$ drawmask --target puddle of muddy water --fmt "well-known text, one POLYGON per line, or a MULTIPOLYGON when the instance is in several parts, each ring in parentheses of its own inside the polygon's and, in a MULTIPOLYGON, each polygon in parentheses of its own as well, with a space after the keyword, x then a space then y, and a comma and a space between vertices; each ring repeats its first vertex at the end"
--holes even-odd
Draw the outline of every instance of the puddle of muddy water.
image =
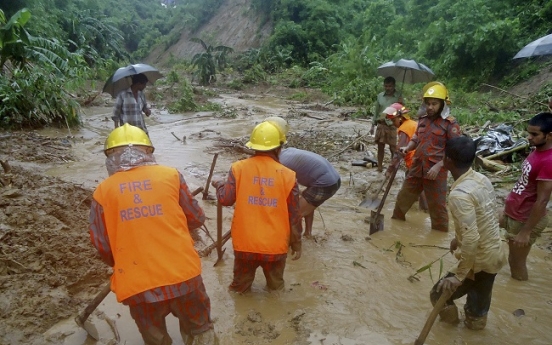
MULTIPOLYGON (((408 213, 406 222, 391 220, 390 215, 400 180, 396 182, 384 209, 384 231, 368 236, 369 225, 363 220, 370 214, 370 210, 359 208, 358 185, 370 180, 377 182, 382 178, 370 169, 351 167, 349 161, 336 161, 344 183, 338 193, 315 212, 314 239, 304 239, 302 259, 295 261, 288 260, 285 274, 286 290, 278 293, 269 293, 264 290, 264 277, 259 269, 252 293, 243 296, 230 293, 227 289, 232 277, 233 256, 231 242, 227 242, 224 262, 215 267, 216 253, 203 259, 203 277, 211 302, 215 329, 221 344, 343 344, 413 344, 431 310, 429 291, 439 273, 439 263, 434 264, 430 275, 428 271, 418 274, 420 280, 412 283, 407 280, 416 270, 443 255, 453 235, 430 231, 428 215, 415 209, 408 213), (404 245, 398 256, 397 241, 404 245)), ((529 256, 530 282, 520 282, 510 279, 507 266, 497 274, 487 328, 479 332, 470 331, 461 324, 453 327, 436 321, 427 339, 426 344, 552 344, 552 276, 548 253, 536 247, 529 256), (518 318, 512 314, 517 309, 523 309, 526 315, 518 318)), ((175 115, 155 113, 154 119, 147 120, 158 163, 176 167, 183 173, 191 189, 204 185, 212 160, 212 154, 204 152, 219 134, 227 139, 249 135, 253 126, 269 114, 285 114, 286 102, 278 99, 241 99, 226 95, 221 102, 246 109, 256 109, 252 114, 234 119, 217 118, 209 114, 175 115), (175 138, 171 131, 179 138, 187 136, 184 143, 175 138)), ((107 176, 103 163, 103 140, 111 128, 110 108, 87 109, 84 128, 71 133, 78 139, 75 148, 81 160, 51 169, 48 173, 92 187, 107 176)), ((50 329, 49 335, 58 338, 65 345, 107 344, 115 338, 112 328, 96 314, 92 318, 103 336, 99 342, 93 341, 69 319, 50 329)), ((114 295, 110 293, 97 310, 115 321, 121 344, 143 344, 126 307, 116 302, 114 295)), ((328 130, 368 130, 368 123, 338 121, 324 124, 328 130)), ((216 209, 214 202, 199 200, 208 217, 207 226, 214 236, 216 209)), ((215 174, 219 175, 227 172, 235 157, 223 153, 218 158, 215 174)), ((169 316, 166 321, 175 345, 181 345, 176 318, 169 316)), ((292 129, 318 126, 315 119, 292 119, 292 129)), ((230 227, 232 208, 225 208, 225 231, 230 227)), ((454 264, 451 254, 443 258, 445 270, 454 264)), ((461 311, 465 298, 458 302, 461 311)), ((336 118, 335 114, 322 114, 327 117, 336 118)))

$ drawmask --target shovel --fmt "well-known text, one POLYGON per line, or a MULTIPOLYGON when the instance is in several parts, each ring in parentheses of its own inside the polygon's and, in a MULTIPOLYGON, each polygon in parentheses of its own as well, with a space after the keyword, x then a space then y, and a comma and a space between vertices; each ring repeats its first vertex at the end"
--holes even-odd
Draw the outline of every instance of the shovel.
POLYGON ((378 205, 377 211, 372 210, 370 218, 370 229, 369 233, 370 235, 374 233, 379 231, 383 231, 383 227, 384 219, 383 215, 381 213, 386 198, 388 194, 399 167, 400 159, 393 168, 392 172, 389 177, 387 186, 383 196, 381 200, 378 205))
POLYGON ((79 315, 75 318, 75 322, 81 327, 86 330, 89 336, 96 340, 99 340, 99 334, 95 326, 87 320, 91 313, 92 313, 111 291, 110 286, 110 282, 106 283, 100 291, 94 298, 79 315))
POLYGON ((370 197, 363 199, 359 205, 359 206, 369 208, 377 208, 382 200, 379 199, 379 195, 383 189, 389 178, 390 177, 386 177, 382 182, 378 189, 375 193, 371 194, 370 197))
POLYGON ((376 192, 370 195, 370 197, 363 199, 359 205, 359 206, 369 208, 377 208, 380 204, 382 202, 379 198, 379 195, 383 189, 389 179, 393 175, 392 181, 393 180, 396 173, 400 164, 400 160, 399 160, 394 168, 394 172, 383 180, 381 184, 376 192))

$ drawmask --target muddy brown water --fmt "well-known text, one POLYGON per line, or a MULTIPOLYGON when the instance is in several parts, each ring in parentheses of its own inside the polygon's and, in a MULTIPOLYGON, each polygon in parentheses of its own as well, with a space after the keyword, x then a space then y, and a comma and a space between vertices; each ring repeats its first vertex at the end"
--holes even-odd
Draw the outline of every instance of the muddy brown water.
MULTIPOLYGON (((408 214, 406 222, 390 220, 390 215, 402 177, 398 177, 384 207, 384 231, 369 236, 366 220, 371 210, 357 207, 363 195, 358 192, 370 187, 372 193, 383 178, 375 169, 351 166, 351 160, 362 158, 363 153, 349 150, 342 155, 331 160, 342 176, 342 186, 336 195, 316 211, 313 231, 314 239, 304 239, 302 258, 296 261, 288 260, 285 273, 286 289, 273 294, 264 290, 264 277, 259 269, 251 294, 239 295, 228 292, 227 288, 232 278, 233 255, 231 242, 227 243, 223 262, 215 268, 216 252, 203 259, 203 279, 212 304, 212 318, 221 344, 382 344, 413 344, 431 310, 428 292, 439 274, 439 261, 430 270, 418 274, 419 281, 410 282, 407 278, 420 268, 444 255, 454 232, 446 234, 429 230, 429 216, 414 207, 408 214)), ((427 344, 552 344, 552 254, 542 246, 533 249, 529 257, 530 280, 526 282, 513 281, 506 266, 497 275, 486 329, 478 332, 470 331, 461 324, 455 327, 436 321, 426 341, 427 344), (516 309, 523 309, 525 316, 513 316, 516 309)), ((270 115, 290 116, 290 105, 283 99, 276 97, 239 98, 235 95, 225 95, 215 101, 239 109, 237 118, 217 117, 210 113, 174 115, 158 110, 147 120, 158 163, 176 167, 183 173, 191 189, 204 185, 212 159, 212 148, 217 138, 240 138, 248 135, 256 123, 270 115), (187 137, 184 143, 174 137, 187 137)), ((84 127, 73 131, 43 130, 42 134, 56 136, 72 135, 77 139, 73 149, 80 159, 51 169, 46 173, 93 188, 107 176, 102 150, 103 140, 112 127, 110 107, 85 108, 84 127)), ((118 304, 112 292, 100 305, 90 319, 100 332, 101 340, 94 341, 70 319, 63 320, 44 334, 50 342, 68 345, 95 344, 142 344, 142 340, 125 306, 118 304)), ((336 110, 317 113, 327 122, 307 117, 289 116, 292 132, 315 128, 353 135, 357 131, 368 133, 368 122, 342 120, 336 110)), ((215 170, 215 177, 224 175, 240 155, 221 151, 215 170)), ((216 235, 216 205, 211 201, 199 200, 208 217, 206 224, 212 235, 216 235)), ((169 315, 167 323, 174 344, 182 344, 176 319, 169 315)), ((229 229, 233 209, 224 208, 224 231, 229 229)), ((455 260, 448 253, 443 259, 444 270, 452 266, 455 260)), ((550 243, 550 234, 546 233, 540 243, 550 243)), ((458 303, 461 311, 465 301, 464 297, 458 303)))

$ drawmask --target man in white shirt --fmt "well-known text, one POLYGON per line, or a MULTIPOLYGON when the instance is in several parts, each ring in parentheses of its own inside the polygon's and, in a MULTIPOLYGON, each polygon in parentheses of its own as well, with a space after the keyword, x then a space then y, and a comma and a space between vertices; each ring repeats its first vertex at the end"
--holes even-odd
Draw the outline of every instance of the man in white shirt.
POLYGON ((483 329, 486 325, 487 315, 490 308, 493 284, 496 275, 506 262, 507 258, 506 242, 501 239, 498 221, 494 210, 495 204, 494 190, 490 181, 483 175, 471 169, 475 156, 476 144, 468 137, 463 136, 447 140, 445 149, 444 168, 450 171, 455 181, 451 187, 448 202, 455 226, 455 237, 450 244, 450 249, 459 261, 449 272, 446 276, 437 282, 430 293, 431 300, 434 306, 444 289, 455 291, 440 314, 442 320, 453 324, 459 322, 458 313, 459 312, 453 301, 467 295, 466 303, 464 309, 466 318, 464 322, 467 328, 475 330, 483 329))

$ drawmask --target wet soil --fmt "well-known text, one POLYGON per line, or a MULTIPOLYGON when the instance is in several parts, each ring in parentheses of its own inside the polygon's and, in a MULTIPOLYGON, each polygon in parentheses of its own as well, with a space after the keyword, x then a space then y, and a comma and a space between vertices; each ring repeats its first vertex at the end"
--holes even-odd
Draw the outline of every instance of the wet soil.
POLYGON ((72 139, 45 137, 34 132, 3 134, 0 143, 1 159, 8 164, 0 175, 2 183, 0 190, 0 313, 0 343, 13 344, 31 341, 61 319, 69 317, 89 298, 89 292, 97 289, 99 285, 108 280, 109 274, 108 268, 100 261, 96 251, 90 245, 86 229, 92 190, 46 175, 43 170, 50 166, 76 160, 71 148, 72 139))
MULTIPOLYGON (((354 109, 332 107, 318 94, 312 93, 309 104, 286 99, 295 91, 271 88, 235 94, 223 93, 213 99, 232 111, 216 113, 168 114, 160 104, 148 121, 158 163, 177 167, 184 175, 192 190, 205 184, 214 152, 220 153, 214 177, 224 176, 233 161, 248 156, 243 146, 253 125, 269 115, 284 116, 291 125, 288 145, 317 152, 330 160, 342 175, 342 186, 337 195, 317 210, 313 239, 305 240, 303 258, 287 264, 285 292, 270 294, 263 290, 261 273, 251 295, 230 295, 226 289, 231 279, 233 254, 228 243, 224 262, 215 268, 216 254, 203 258, 205 283, 212 301, 215 326, 222 344, 411 344, 421 329, 430 308, 427 293, 439 271, 438 261, 432 275, 422 272, 411 283, 407 280, 415 271, 446 252, 452 233, 442 234, 427 230, 428 216, 414 207, 406 222, 391 221, 388 216, 405 173, 398 173, 384 209, 386 231, 369 236, 365 220, 371 211, 357 207, 361 199, 376 191, 383 178, 373 167, 355 167, 350 162, 375 154, 367 120, 349 118, 354 109)), ((0 174, 0 344, 142 344, 127 310, 110 295, 92 316, 93 320, 116 320, 119 328, 102 324, 102 339, 96 343, 74 324, 73 317, 84 308, 109 278, 110 269, 101 262, 88 237, 88 214, 93 188, 106 176, 101 149, 111 124, 106 118, 110 116, 109 99, 101 99, 106 104, 83 110, 83 128, 0 133, 0 161, 6 164, 0 174)), ((500 339, 500 343, 509 345, 514 334, 536 344, 550 344, 552 337, 547 325, 552 322, 550 285, 551 236, 549 228, 530 255, 531 282, 525 284, 512 281, 506 268, 499 273, 488 328, 475 336, 463 328, 435 325, 429 344, 473 344, 500 339), (511 313, 521 308, 525 308, 525 316, 519 318, 511 313)), ((211 200, 200 200, 208 218, 205 229, 199 232, 196 247, 201 251, 213 243, 207 234, 214 236, 216 208, 211 200)), ((510 185, 498 182, 496 186, 499 210, 510 185)), ((224 217, 225 227, 229 228, 233 210, 226 208, 224 217)), ((171 333, 175 344, 180 344, 173 320, 171 333)), ((443 263, 445 269, 454 263, 448 255, 443 263)), ((492 180, 501 181, 501 176, 490 176, 492 180)))

